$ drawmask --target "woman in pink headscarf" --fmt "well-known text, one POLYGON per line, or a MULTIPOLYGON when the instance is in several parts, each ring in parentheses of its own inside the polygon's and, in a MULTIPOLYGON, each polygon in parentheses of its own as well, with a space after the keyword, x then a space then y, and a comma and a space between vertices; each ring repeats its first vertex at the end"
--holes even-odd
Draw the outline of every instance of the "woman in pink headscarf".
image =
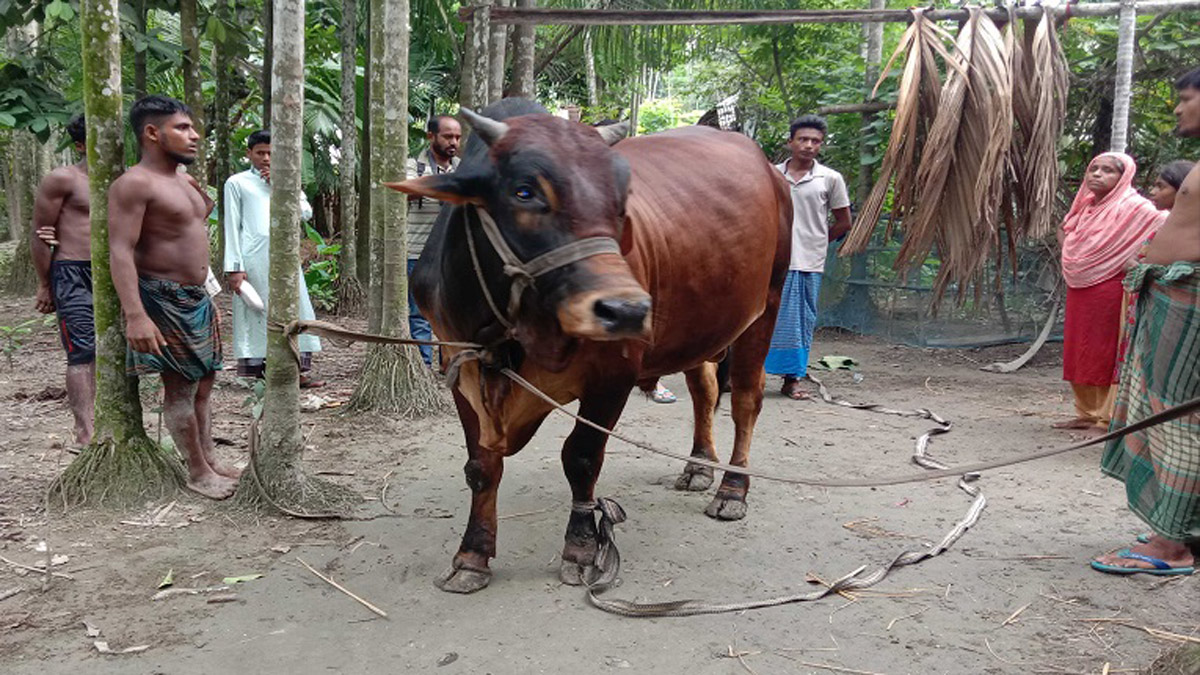
POLYGON ((1111 413, 1114 374, 1121 326, 1122 280, 1129 262, 1135 257, 1140 246, 1163 222, 1164 214, 1132 187, 1137 165, 1127 154, 1110 152, 1099 155, 1089 164, 1084 181, 1058 233, 1062 251, 1063 274, 1068 287, 1064 331, 1064 379, 1070 382, 1074 393, 1076 418, 1055 424, 1054 428, 1087 430, 1092 433, 1101 433, 1107 429, 1111 413))

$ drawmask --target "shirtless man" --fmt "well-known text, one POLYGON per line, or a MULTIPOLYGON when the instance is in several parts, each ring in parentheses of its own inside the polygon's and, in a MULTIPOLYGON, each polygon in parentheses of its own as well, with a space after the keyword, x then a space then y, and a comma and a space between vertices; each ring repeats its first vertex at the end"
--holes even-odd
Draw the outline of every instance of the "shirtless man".
POLYGON ((205 290, 209 253, 206 219, 214 205, 194 179, 178 169, 195 161, 198 137, 189 108, 175 99, 152 94, 134 103, 129 116, 141 150, 141 160, 112 183, 109 193, 109 212, 111 271, 126 322, 127 364, 131 375, 161 374, 164 387, 164 417, 169 430, 188 465, 188 488, 213 499, 228 498, 235 490, 239 471, 218 461, 213 450, 210 397, 216 372, 221 366, 221 350, 215 308, 205 290))
POLYGON ((83 447, 90 443, 93 433, 95 386, 95 342, 91 274, 89 189, 85 145, 86 129, 83 115, 78 115, 65 128, 83 159, 76 164, 52 170, 40 183, 35 200, 30 242, 35 269, 39 280, 35 307, 42 313, 56 312, 63 346, 67 357, 66 386, 69 404, 74 417, 75 443, 83 447), (38 234, 47 231, 54 233, 53 243, 47 243, 38 234))
MULTIPOLYGON (((1138 432, 1118 441, 1109 441, 1101 465, 1105 474, 1124 481, 1129 508, 1154 530, 1131 546, 1099 556, 1091 564, 1096 570, 1119 574, 1142 573, 1158 575, 1193 574, 1200 550, 1200 434, 1196 431, 1194 415, 1153 430, 1138 432)), ((1130 362, 1124 367, 1113 427, 1133 423, 1164 406, 1177 404, 1200 395, 1200 282, 1195 271, 1182 273, 1177 278, 1153 280, 1141 289, 1152 301, 1139 304, 1137 331, 1149 331, 1147 340, 1134 340, 1130 362), (1170 310, 1164 309, 1163 297, 1171 297, 1170 310)), ((1147 249, 1143 264, 1168 265, 1177 262, 1200 264, 1200 164, 1196 165, 1183 181, 1170 214, 1147 249)), ((1177 80, 1176 134, 1187 137, 1200 137, 1200 67, 1177 80)))
MULTIPOLYGON (((1144 262, 1148 264, 1168 264, 1175 261, 1200 261, 1200 163, 1197 163, 1188 174, 1178 191, 1173 209, 1147 250, 1144 262)), ((1200 68, 1180 78, 1177 84, 1179 102, 1174 111, 1177 119, 1176 134, 1186 137, 1200 137, 1200 68)))

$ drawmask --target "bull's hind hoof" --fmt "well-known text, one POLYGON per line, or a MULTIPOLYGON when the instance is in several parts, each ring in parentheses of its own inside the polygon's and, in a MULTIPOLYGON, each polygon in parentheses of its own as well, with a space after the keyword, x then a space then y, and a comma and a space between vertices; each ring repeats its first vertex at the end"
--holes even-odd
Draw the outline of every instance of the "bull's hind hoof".
POLYGON ((689 464, 680 476, 675 480, 674 489, 682 491, 703 491, 708 489, 712 485, 714 478, 714 472, 712 468, 693 464, 689 464))
POLYGON ((705 510, 705 514, 715 519, 730 521, 743 519, 747 513, 747 505, 744 496, 723 495, 719 493, 705 510))
POLYGON ((445 592, 468 594, 484 589, 489 585, 492 575, 489 570, 480 570, 452 566, 435 581, 436 587, 445 592))
POLYGON ((599 576, 599 572, 594 565, 583 565, 567 560, 563 560, 560 566, 559 577, 561 582, 566 585, 573 586, 579 586, 592 583, 599 576))

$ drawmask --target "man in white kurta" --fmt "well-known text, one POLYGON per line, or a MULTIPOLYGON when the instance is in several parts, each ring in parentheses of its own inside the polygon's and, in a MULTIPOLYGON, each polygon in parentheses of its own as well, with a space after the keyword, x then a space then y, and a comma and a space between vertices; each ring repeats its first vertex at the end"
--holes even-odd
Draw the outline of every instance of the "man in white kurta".
MULTIPOLYGON (((233 322, 233 347, 239 377, 263 377, 267 347, 267 312, 255 309, 244 300, 239 292, 242 283, 249 283, 262 299, 264 305, 269 302, 270 182, 270 134, 266 131, 257 131, 249 136, 247 155, 252 165, 250 169, 231 176, 224 185, 225 207, 224 219, 225 247, 224 268, 234 297, 232 302, 233 322)), ((298 345, 301 355, 301 371, 307 371, 311 366, 311 354, 321 350, 319 338, 309 335, 300 335, 298 345)), ((299 319, 314 319, 315 315, 298 259, 297 270, 299 277, 299 319)), ((301 192, 301 217, 305 222, 313 216, 311 207, 301 192)), ((301 376, 302 387, 317 384, 306 376, 301 376)))

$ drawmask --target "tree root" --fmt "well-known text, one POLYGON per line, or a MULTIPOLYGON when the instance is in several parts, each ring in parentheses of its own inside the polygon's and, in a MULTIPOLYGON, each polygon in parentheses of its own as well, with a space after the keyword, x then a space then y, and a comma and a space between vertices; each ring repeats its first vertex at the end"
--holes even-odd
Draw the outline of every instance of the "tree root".
POLYGON ((185 485, 186 469, 176 453, 162 449, 145 436, 138 434, 122 443, 110 437, 94 442, 82 451, 50 486, 48 496, 51 504, 60 503, 64 507, 88 505, 126 507, 140 503, 148 499, 159 499, 174 493, 185 485))
POLYGON ((362 285, 356 277, 343 275, 337 280, 336 297, 336 312, 342 316, 364 316, 367 306, 367 295, 362 285))
MULTIPOLYGON (((250 449, 248 465, 241 481, 234 499, 237 504, 250 508, 257 509, 268 506, 286 515, 304 519, 350 519, 349 509, 362 501, 352 490, 338 484, 308 475, 294 462, 278 463, 269 469, 260 465, 258 451, 260 437, 257 419, 250 427, 250 449)), ((300 454, 297 450, 295 455, 298 460, 300 454)))
POLYGON ((1182 645, 1181 646, 1158 657, 1144 672, 1148 675, 1191 675, 1200 672, 1200 645, 1182 645))
POLYGON ((450 409, 449 400, 430 370, 421 360, 418 350, 411 346, 372 345, 360 373, 357 387, 347 406, 347 411, 352 413, 381 412, 396 414, 404 418, 419 418, 445 412, 450 409))

